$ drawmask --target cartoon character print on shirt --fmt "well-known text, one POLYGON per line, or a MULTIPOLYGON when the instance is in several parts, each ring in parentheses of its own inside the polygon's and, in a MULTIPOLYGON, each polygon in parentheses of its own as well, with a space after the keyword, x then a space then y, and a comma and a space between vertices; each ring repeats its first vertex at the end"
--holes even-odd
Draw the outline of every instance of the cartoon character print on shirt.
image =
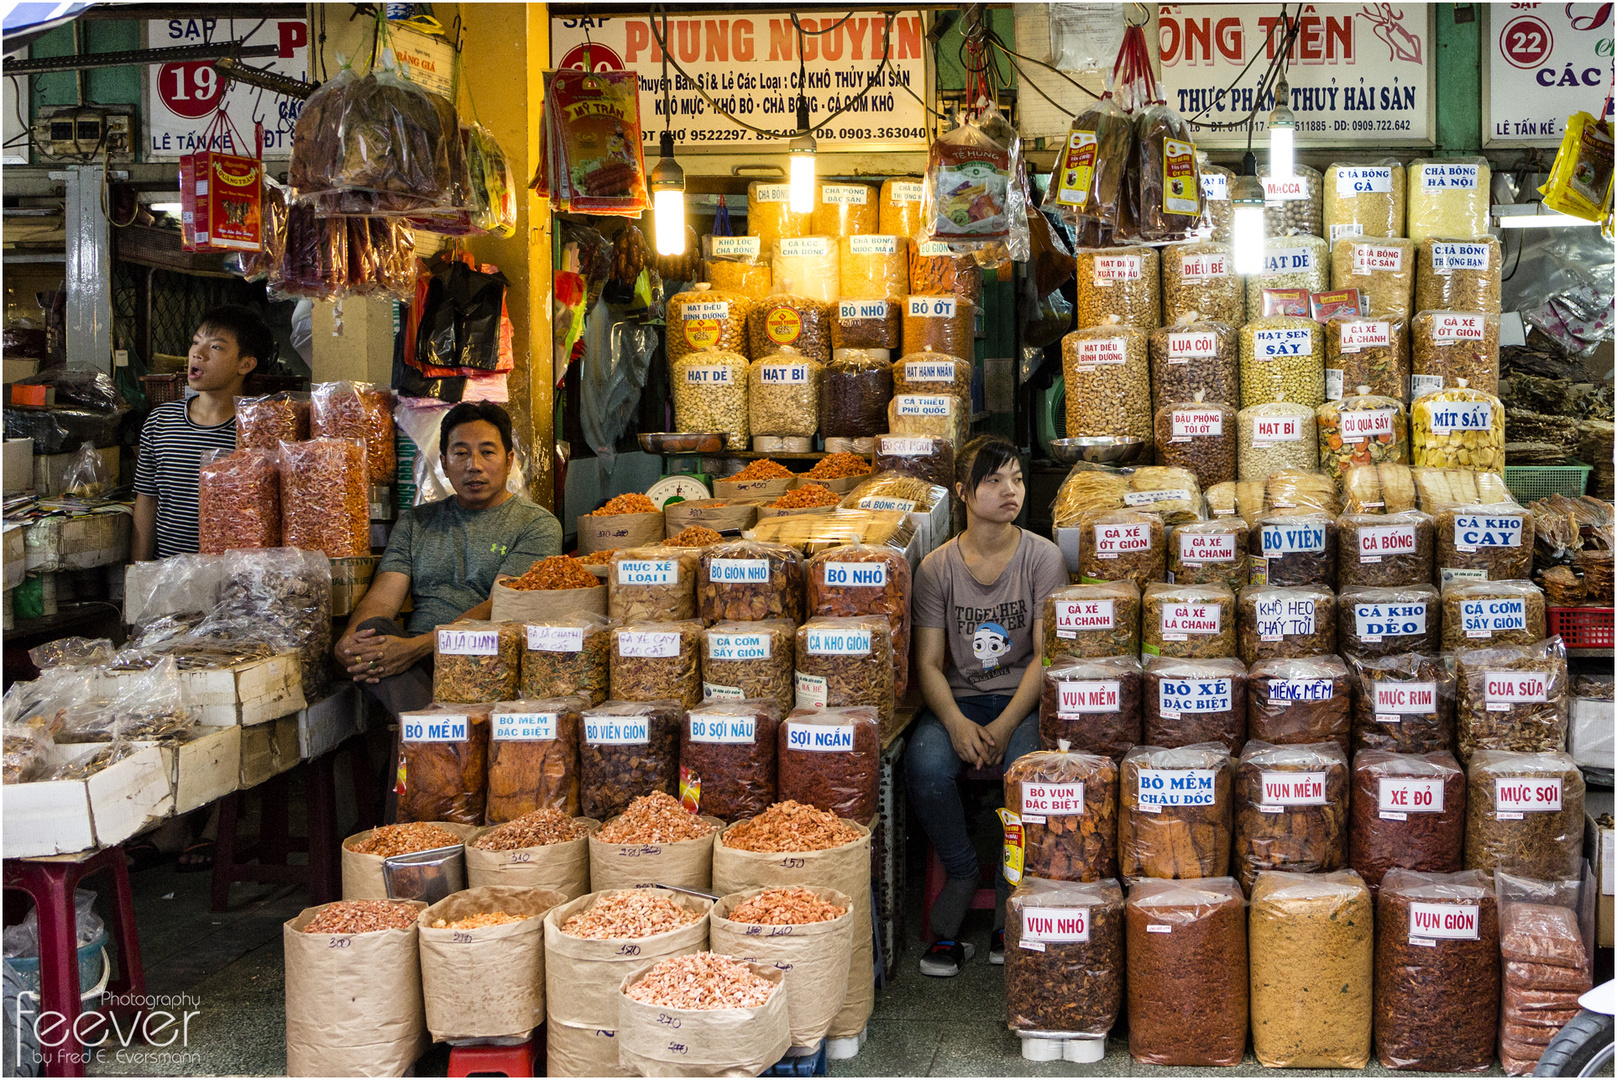
POLYGON ((1001 660, 1012 650, 1012 643, 1008 631, 996 622, 984 622, 975 629, 972 640, 974 657, 980 662, 985 673, 993 671, 1001 666, 1001 660))

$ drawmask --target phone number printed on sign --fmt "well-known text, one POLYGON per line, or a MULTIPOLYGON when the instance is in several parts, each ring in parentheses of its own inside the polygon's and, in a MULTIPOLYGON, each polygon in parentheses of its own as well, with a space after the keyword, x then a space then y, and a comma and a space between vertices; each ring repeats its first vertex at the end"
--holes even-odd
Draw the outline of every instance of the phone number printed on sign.
MULTIPOLYGON (((254 123, 264 124, 264 158, 284 160, 290 156, 293 130, 304 103, 296 99, 222 78, 209 60, 148 65, 146 72, 146 106, 141 117, 146 159, 172 160, 205 150, 225 151, 253 156, 254 123), (202 138, 222 106, 244 145, 227 145, 235 140, 216 132, 205 146, 202 138)), ((241 41, 248 46, 276 45, 277 53, 243 61, 249 66, 307 82, 308 23, 301 19, 281 20, 192 18, 155 20, 146 22, 147 46, 154 49, 241 41)))

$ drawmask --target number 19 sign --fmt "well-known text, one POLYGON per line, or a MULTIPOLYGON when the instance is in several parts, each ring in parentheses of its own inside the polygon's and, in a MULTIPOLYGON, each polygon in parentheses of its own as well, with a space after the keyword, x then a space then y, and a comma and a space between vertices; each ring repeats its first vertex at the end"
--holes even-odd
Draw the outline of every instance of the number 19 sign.
MULTIPOLYGON (((285 159, 290 156, 292 130, 304 103, 272 92, 224 80, 208 60, 154 65, 147 68, 147 106, 142 113, 146 159, 176 159, 183 155, 209 150, 251 155, 254 123, 264 125, 264 157, 285 159), (245 145, 229 146, 217 135, 211 145, 202 145, 203 133, 222 104, 245 145)), ((307 80, 308 28, 304 19, 280 20, 180 18, 147 22, 147 43, 152 49, 244 40, 247 45, 276 45, 278 53, 244 61, 252 66, 301 80, 307 80)))

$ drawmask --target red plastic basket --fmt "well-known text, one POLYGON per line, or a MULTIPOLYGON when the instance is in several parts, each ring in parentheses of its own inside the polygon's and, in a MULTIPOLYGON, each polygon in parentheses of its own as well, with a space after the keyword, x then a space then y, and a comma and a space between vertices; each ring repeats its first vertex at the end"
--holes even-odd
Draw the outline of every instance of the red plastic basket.
POLYGON ((141 380, 147 399, 148 405, 153 406, 164 403, 180 400, 187 377, 182 373, 141 376, 141 380))
POLYGON ((1614 609, 1610 607, 1577 606, 1573 607, 1547 607, 1548 634, 1560 636, 1568 649, 1612 649, 1614 644, 1614 609))

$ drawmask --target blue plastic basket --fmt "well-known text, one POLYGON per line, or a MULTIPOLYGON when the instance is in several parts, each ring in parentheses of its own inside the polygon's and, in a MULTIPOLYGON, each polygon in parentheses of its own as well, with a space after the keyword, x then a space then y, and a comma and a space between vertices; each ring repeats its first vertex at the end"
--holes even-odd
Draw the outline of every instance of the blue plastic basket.
MULTIPOLYGON (((103 950, 107 942, 107 936, 104 929, 97 938, 78 949, 79 981, 81 996, 88 997, 102 981, 104 970, 110 963, 103 950)), ((4 958, 4 964, 20 983, 24 992, 40 993, 40 961, 37 956, 4 958)))

